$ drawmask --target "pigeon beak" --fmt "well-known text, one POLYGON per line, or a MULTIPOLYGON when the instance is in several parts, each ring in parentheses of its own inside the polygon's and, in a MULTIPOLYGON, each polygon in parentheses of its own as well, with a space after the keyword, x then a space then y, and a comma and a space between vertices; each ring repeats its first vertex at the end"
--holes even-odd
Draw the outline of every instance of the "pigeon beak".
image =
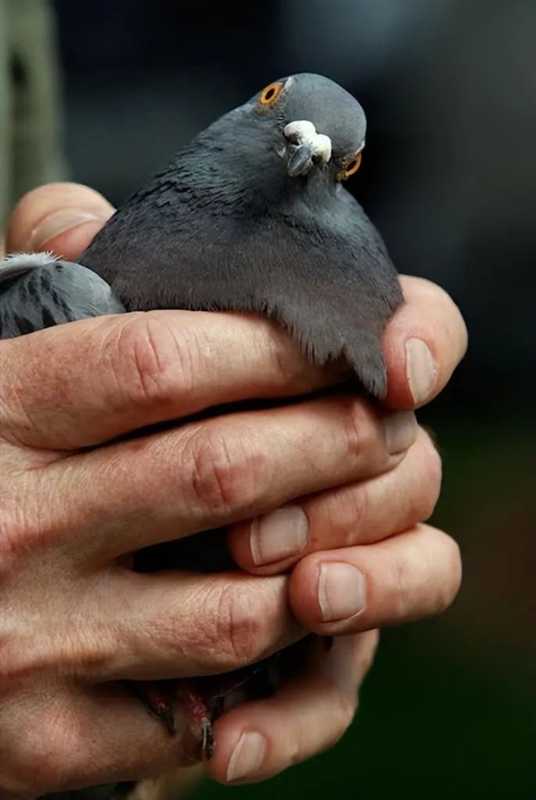
POLYGON ((313 150, 310 144, 303 144, 297 145, 289 145, 287 149, 287 172, 290 177, 295 177, 301 175, 306 175, 310 170, 313 165, 313 150))
POLYGON ((332 143, 329 136, 317 133, 315 126, 309 120, 298 120, 287 124, 283 130, 283 134, 287 143, 281 154, 287 160, 287 172, 290 177, 294 177, 308 174, 315 163, 327 164, 331 158, 332 143))

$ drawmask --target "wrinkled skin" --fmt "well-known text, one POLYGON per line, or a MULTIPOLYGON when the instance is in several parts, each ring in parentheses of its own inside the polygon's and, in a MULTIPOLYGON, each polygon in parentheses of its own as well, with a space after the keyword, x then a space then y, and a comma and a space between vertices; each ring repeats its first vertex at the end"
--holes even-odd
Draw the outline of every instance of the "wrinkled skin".
MULTIPOLYGON (((311 632, 338 637, 330 650, 312 646, 304 672, 270 699, 248 703, 224 715, 216 725, 218 746, 207 770, 222 782, 260 781, 336 742, 354 717, 358 689, 373 658, 379 626, 439 612, 452 601, 460 582, 459 554, 452 538, 423 522, 431 513, 439 491, 440 461, 430 439, 409 414, 380 413, 364 401, 345 395, 307 397, 307 392, 337 383, 341 375, 309 366, 281 332, 264 321, 241 316, 184 312, 150 312, 74 323, 1 343, 5 380, 0 388, 0 544, 0 648, 0 798, 32 798, 47 792, 156 775, 188 761, 188 741, 180 734, 173 740, 123 687, 124 679, 178 677, 234 669, 311 632), (129 570, 128 554, 138 547, 222 524, 231 524, 230 548, 245 572, 219 576, 137 575, 129 570), (264 548, 252 545, 252 535, 271 511, 290 506, 304 510, 308 521, 306 543, 298 553, 258 563, 264 548), (365 606, 343 618, 326 621, 318 594, 319 567, 333 564, 359 568, 365 585, 365 606), (298 403, 186 424, 131 441, 109 442, 120 434, 157 421, 185 417, 197 409, 257 396, 282 398, 305 393, 298 403)), ((429 401, 444 386, 465 348, 465 330, 457 309, 441 290, 422 280, 402 279, 407 302, 389 324, 383 344, 389 379, 388 409, 409 409, 429 401), (427 380, 413 373, 405 345, 416 338, 426 342, 435 362, 427 380)), ((8 236, 8 248, 51 247, 75 259, 109 212, 109 206, 91 190, 70 185, 46 187, 27 196, 16 211, 8 236), (57 230, 63 210, 84 210, 79 224, 57 230)))

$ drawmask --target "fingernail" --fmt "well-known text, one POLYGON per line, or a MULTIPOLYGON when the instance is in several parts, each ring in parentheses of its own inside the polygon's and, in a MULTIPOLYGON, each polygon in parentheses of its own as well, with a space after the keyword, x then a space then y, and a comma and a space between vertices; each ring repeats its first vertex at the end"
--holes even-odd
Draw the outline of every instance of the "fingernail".
POLYGON ((411 393, 415 404, 420 404, 426 401, 432 394, 435 384, 437 376, 437 366, 430 350, 426 343, 422 340, 417 338, 412 338, 407 341, 405 346, 406 354, 406 375, 411 393))
POLYGON ((349 564, 338 562, 327 562, 320 565, 318 587, 318 600, 323 621, 328 622, 346 619, 364 610, 366 590, 365 579, 362 573, 357 569, 349 564))
POLYGON ((303 551, 308 541, 308 518, 300 506, 286 506, 252 521, 250 537, 250 548, 253 560, 255 565, 268 564, 292 556, 297 555, 303 551))
POLYGON ((402 452, 407 449, 414 443, 417 433, 417 423, 415 415, 412 411, 399 411, 384 417, 383 421, 384 425, 386 446, 389 453, 393 455, 402 452))
POLYGON ((266 740, 264 736, 257 732, 251 731, 243 733, 234 749, 228 764, 226 778, 227 782, 233 782, 246 778, 255 774, 261 766, 266 752, 266 740))
POLYGON ((95 221, 96 222, 105 222, 105 217, 94 213, 80 209, 62 209, 49 215, 37 225, 32 232, 30 242, 31 249, 37 249, 52 238, 85 222, 95 221))

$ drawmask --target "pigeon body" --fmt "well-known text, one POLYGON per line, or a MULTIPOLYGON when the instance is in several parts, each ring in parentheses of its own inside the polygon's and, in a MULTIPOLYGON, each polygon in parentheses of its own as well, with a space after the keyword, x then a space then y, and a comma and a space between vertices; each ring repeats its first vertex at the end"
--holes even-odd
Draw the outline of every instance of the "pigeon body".
MULTIPOLYGON (((125 311, 163 308, 252 311, 272 317, 291 333, 309 359, 321 364, 340 357, 347 362, 366 391, 378 399, 386 394, 386 377, 380 342, 385 324, 402 300, 399 281, 381 238, 361 208, 344 187, 342 181, 358 170, 365 141, 366 119, 360 104, 337 84, 319 75, 302 74, 280 79, 236 109, 223 116, 176 154, 169 166, 133 195, 102 229, 76 265, 43 254, 17 256, 0 263, 0 337, 15 336, 71 320, 125 311)), ((216 570, 227 564, 221 548, 221 533, 210 532, 139 553, 136 568, 150 570, 175 566, 216 570)), ((153 710, 163 699, 146 697, 153 710)))
POLYGON ((309 358, 320 364, 339 357, 346 359, 367 391, 380 398, 385 394, 386 382, 380 339, 386 322, 402 299, 397 276, 379 234, 341 182, 346 166, 361 156, 366 126, 364 113, 355 99, 333 82, 319 76, 305 74, 279 80, 270 86, 282 88, 273 104, 262 104, 262 93, 217 121, 177 154, 169 166, 127 201, 97 236, 79 260, 107 281, 128 310, 176 308, 254 311, 271 316, 291 332, 309 358), (312 146, 287 129, 299 120, 332 142, 329 161, 313 152, 306 172, 292 175, 288 172, 312 146))

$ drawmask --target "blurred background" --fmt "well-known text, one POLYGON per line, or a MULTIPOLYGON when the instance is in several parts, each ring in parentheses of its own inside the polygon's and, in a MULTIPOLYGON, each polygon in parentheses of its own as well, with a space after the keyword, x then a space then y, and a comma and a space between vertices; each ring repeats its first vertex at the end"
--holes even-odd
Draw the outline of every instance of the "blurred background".
POLYGON ((346 738, 331 752, 262 786, 228 789, 206 783, 196 793, 198 800, 232 795, 245 798, 312 798, 330 796, 369 798, 536 798, 536 585, 536 508, 534 390, 535 381, 536 197, 536 6, 533 0, 288 0, 284 2, 232 3, 96 0, 89 3, 58 0, 50 4, 55 12, 63 84, 65 156, 71 178, 91 184, 118 204, 200 129, 277 77, 304 70, 327 74, 357 96, 368 114, 369 127, 362 169, 349 186, 381 230, 399 270, 431 278, 446 287, 461 307, 471 331, 471 350, 448 390, 421 418, 436 431, 445 462, 444 491, 435 522, 453 533, 461 544, 465 566, 464 587, 454 607, 440 619, 385 632, 377 663, 363 690, 360 714, 346 738))

